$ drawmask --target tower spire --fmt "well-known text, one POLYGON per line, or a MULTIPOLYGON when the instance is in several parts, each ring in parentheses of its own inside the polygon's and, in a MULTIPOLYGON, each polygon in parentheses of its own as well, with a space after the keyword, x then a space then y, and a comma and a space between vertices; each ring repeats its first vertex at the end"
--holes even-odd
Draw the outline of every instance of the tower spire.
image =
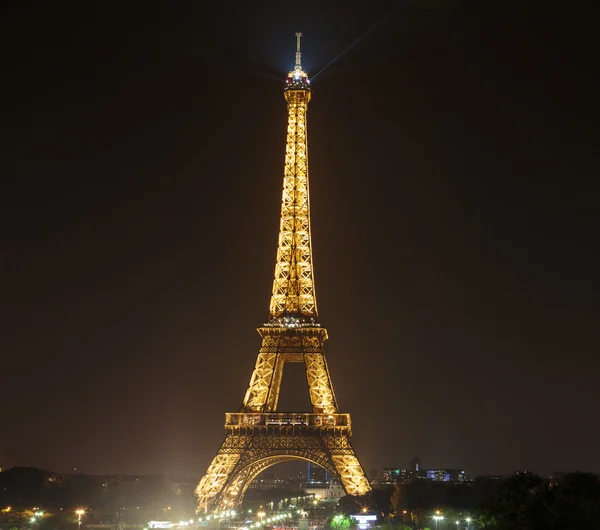
POLYGON ((301 32, 296 32, 295 34, 297 38, 297 44, 296 59, 295 70, 297 70, 302 71, 301 60, 300 41, 302 34, 301 32))

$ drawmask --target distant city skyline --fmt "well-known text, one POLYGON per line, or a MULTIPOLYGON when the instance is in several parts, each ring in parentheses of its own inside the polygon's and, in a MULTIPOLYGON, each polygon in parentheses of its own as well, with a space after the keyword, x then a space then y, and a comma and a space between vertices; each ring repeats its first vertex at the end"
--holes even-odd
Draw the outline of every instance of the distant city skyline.
MULTIPOLYGON (((87 471, 83 468, 73 468, 69 470, 59 470, 20 464, 5 466, 0 465, 0 472, 16 467, 33 467, 54 474, 67 476, 81 474, 93 476, 121 477, 163 476, 171 478, 198 480, 201 475, 185 474, 162 472, 147 473, 143 472, 138 473, 112 472, 95 472, 87 471)), ((515 469, 505 473, 492 473, 474 474, 459 466, 423 466, 422 470, 444 470, 463 471, 467 479, 472 480, 479 477, 509 477, 515 474, 526 472, 535 474, 545 478, 550 478, 554 475, 575 472, 585 472, 598 473, 592 470, 583 469, 579 470, 556 469, 547 474, 541 473, 529 468, 515 469)), ((308 461, 293 461, 272 466, 259 474, 258 479, 265 476, 280 479, 290 479, 308 483, 307 467, 308 461)), ((410 471, 410 465, 392 465, 379 468, 371 468, 367 473, 369 480, 383 483, 385 470, 410 471)), ((426 472, 423 477, 428 478, 426 472)))

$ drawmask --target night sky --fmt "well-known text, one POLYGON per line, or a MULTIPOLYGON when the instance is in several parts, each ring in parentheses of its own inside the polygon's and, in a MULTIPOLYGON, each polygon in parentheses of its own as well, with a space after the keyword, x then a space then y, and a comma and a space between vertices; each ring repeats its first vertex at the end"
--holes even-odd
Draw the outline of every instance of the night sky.
MULTIPOLYGON (((418 455, 424 467, 462 467, 469 475, 506 474, 522 468, 546 475, 556 470, 600 471, 600 371, 598 210, 592 182, 599 174, 595 73, 598 58, 590 58, 595 28, 576 7, 535 6, 527 2, 416 1, 339 3, 55 2, 2 7, 3 100, 0 376, 0 466, 29 465, 64 473, 77 468, 89 473, 162 473, 200 477, 222 442, 224 414, 239 409, 261 344, 255 329, 267 319, 277 243, 287 115, 282 82, 294 63, 295 31, 303 32, 303 66, 314 79, 308 126, 314 264, 320 319, 329 332, 326 352, 340 409, 352 415, 355 448, 368 474, 375 468, 407 466, 418 455)), ((287 365, 279 410, 308 411, 309 403, 301 365, 287 365)))

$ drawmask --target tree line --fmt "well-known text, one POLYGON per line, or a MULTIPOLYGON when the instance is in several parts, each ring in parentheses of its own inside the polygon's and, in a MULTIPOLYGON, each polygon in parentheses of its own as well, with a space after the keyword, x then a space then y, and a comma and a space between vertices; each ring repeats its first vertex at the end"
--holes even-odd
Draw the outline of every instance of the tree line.
POLYGON ((396 528, 417 529, 431 528, 467 530, 482 529, 491 530, 600 530, 600 475, 593 473, 574 472, 566 474, 556 481, 544 479, 534 473, 521 473, 502 479, 478 479, 471 483, 455 484, 418 480, 397 485, 385 491, 375 491, 362 498, 343 498, 343 505, 346 512, 356 512, 365 506, 379 514, 382 522, 396 528))
MULTIPOLYGON (((600 475, 592 473, 574 472, 565 474, 558 480, 548 480, 531 473, 521 473, 502 479, 480 478, 468 483, 448 483, 418 480, 400 484, 359 497, 342 497, 332 516, 331 526, 349 524, 347 519, 334 519, 337 513, 348 515, 366 511, 378 515, 378 524, 394 530, 406 529, 471 530, 482 528, 488 530, 600 530, 600 475)), ((108 477, 79 474, 60 476, 40 469, 20 467, 0 472, 0 528, 25 528, 35 515, 34 509, 48 512, 35 523, 48 528, 59 528, 58 521, 74 523, 77 507, 86 507, 86 522, 115 522, 120 519, 130 522, 158 519, 181 520, 195 512, 194 479, 178 481, 163 476, 129 477, 108 477)), ((276 501, 282 496, 291 497, 292 492, 267 491, 259 494, 270 496, 276 501)))

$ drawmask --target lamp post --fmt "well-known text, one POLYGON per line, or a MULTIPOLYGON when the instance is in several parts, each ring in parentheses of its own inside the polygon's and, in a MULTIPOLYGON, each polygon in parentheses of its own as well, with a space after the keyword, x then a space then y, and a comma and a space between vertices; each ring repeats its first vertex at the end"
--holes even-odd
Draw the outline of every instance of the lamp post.
POLYGON ((471 518, 469 517, 466 518, 467 526, 467 530, 470 530, 470 526, 471 518))
POLYGON ((317 513, 317 507, 319 499, 318 495, 317 497, 316 495, 313 500, 313 516, 316 521, 317 513))
POLYGON ((77 509, 75 512, 78 517, 78 530, 80 530, 82 516, 85 514, 85 510, 83 509, 77 509))
POLYGON ((43 517, 44 513, 43 511, 38 510, 36 511, 35 511, 32 518, 31 517, 31 522, 39 524, 40 519, 43 517))
POLYGON ((444 518, 444 516, 438 515, 434 515, 433 518, 436 522, 436 530, 438 529, 438 526, 440 520, 441 522, 444 518))

